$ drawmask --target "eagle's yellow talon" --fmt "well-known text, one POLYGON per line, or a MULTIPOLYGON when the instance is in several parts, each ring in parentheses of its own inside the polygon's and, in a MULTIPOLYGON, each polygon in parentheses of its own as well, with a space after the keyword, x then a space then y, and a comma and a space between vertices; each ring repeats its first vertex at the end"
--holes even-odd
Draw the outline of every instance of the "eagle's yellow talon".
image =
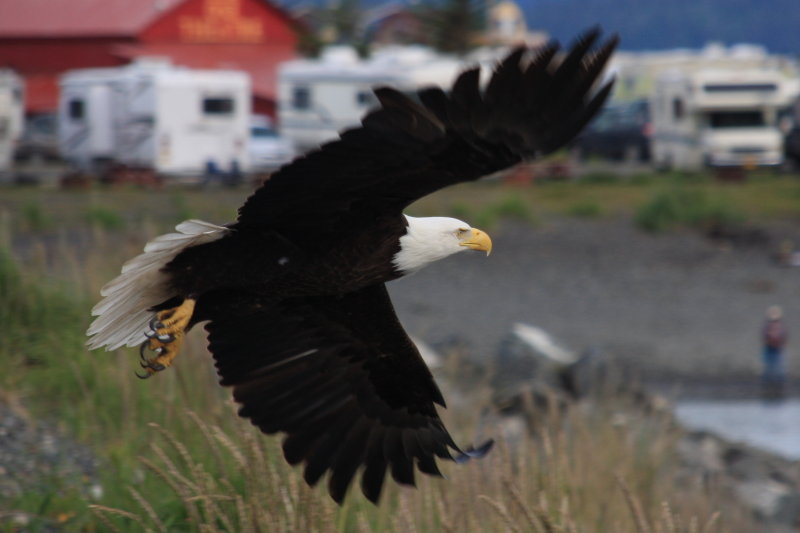
POLYGON ((184 340, 185 332, 193 313, 196 301, 192 299, 186 299, 180 306, 158 312, 150 322, 151 330, 144 333, 147 338, 140 346, 141 365, 147 373, 143 375, 137 373, 138 377, 145 379, 170 366, 180 350, 184 340), (145 351, 150 351, 158 355, 152 359, 146 357, 145 351))

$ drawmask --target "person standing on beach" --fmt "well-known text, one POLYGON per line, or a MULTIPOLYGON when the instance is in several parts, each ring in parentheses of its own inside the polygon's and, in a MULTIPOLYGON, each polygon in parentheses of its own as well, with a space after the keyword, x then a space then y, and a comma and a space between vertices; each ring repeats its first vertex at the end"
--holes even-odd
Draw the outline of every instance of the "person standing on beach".
POLYGON ((763 329, 763 384, 772 388, 778 388, 782 387, 785 377, 783 363, 783 351, 788 338, 788 334, 783 319, 783 313, 781 307, 774 305, 767 308, 767 317, 763 329))

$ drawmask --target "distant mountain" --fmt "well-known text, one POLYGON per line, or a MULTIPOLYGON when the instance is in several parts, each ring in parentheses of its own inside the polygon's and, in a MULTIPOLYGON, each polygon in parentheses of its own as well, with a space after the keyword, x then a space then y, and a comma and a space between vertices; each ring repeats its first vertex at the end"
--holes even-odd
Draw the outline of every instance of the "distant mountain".
POLYGON ((528 26, 533 29, 542 29, 561 41, 567 41, 584 28, 598 23, 607 31, 617 31, 622 37, 621 48, 627 50, 653 50, 675 48, 699 48, 712 40, 729 45, 742 42, 765 45, 769 52, 796 55, 800 55, 800 0, 523 0, 518 2, 526 15, 528 26))
MULTIPOLYGON (((620 33, 622 39, 621 48, 625 50, 654 50, 676 48, 700 48, 709 42, 715 41, 728 45, 740 43, 760 44, 766 46, 769 52, 794 55, 800 55, 800 0, 516 0, 526 16, 530 30, 543 30, 563 42, 567 42, 584 29, 599 24, 607 31, 620 33)), ((334 4, 337 0, 276 0, 288 8, 312 5, 321 6, 334 4)), ((363 9, 388 4, 420 4, 427 0, 360 0, 363 9)), ((492 0, 474 0, 488 3, 492 0)))

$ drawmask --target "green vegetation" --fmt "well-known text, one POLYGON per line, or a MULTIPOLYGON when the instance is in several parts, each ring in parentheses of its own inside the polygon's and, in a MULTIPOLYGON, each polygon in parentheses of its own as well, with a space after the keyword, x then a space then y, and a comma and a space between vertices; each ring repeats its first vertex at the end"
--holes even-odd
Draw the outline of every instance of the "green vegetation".
MULTIPOLYGON (((588 216, 616 216, 635 217, 638 211, 664 207, 645 208, 658 197, 670 197, 655 203, 671 203, 679 196, 681 201, 688 199, 694 212, 689 217, 691 227, 701 227, 703 218, 735 221, 744 220, 757 224, 759 220, 774 218, 800 218, 800 179, 794 175, 777 175, 769 173, 752 173, 744 183, 728 183, 717 181, 707 174, 675 173, 663 174, 638 174, 629 178, 616 177, 608 173, 596 173, 571 181, 551 181, 527 187, 502 186, 497 183, 487 182, 464 184, 438 192, 419 201, 411 207, 411 213, 420 216, 430 216, 444 212, 476 224, 473 216, 485 210, 492 212, 509 197, 522 204, 529 213, 537 215, 531 220, 541 220, 553 215, 581 216, 591 211, 588 216), (589 205, 601 206, 599 212, 595 209, 589 205)), ((686 219, 669 226, 676 227, 686 225, 686 219)))
MULTIPOLYGON (((16 394, 38 417, 59 422, 65 430, 90 446, 103 463, 100 479, 104 495, 93 498, 79 480, 49 478, 5 506, 31 516, 31 530, 58 523, 70 531, 338 531, 342 532, 427 531, 598 531, 643 532, 658 528, 664 531, 747 531, 736 526, 750 523, 735 512, 718 518, 715 512, 722 503, 699 491, 675 491, 673 453, 679 434, 667 417, 651 419, 649 423, 609 424, 613 412, 635 410, 624 400, 612 400, 601 408, 536 413, 541 430, 512 444, 502 441, 488 458, 462 466, 444 464, 447 481, 418 475, 418 490, 387 484, 382 504, 376 508, 354 493, 340 509, 328 499, 324 487, 306 488, 298 471, 284 464, 277 437, 265 437, 235 415, 235 408, 215 381, 210 359, 196 334, 174 368, 146 382, 133 377, 137 357, 134 350, 89 354, 82 345, 89 307, 87 296, 60 284, 44 284, 38 276, 22 273, 6 252, 0 262, 0 316, 8 326, 0 351, 11 364, 3 376, 3 388, 16 394)), ((444 414, 460 441, 468 441, 476 421, 468 413, 481 412, 485 392, 473 395, 473 405, 444 414)), ((499 436, 498 427, 487 431, 499 436)))
POLYGON ((174 209, 175 215, 174 219, 176 224, 186 220, 192 219, 196 217, 192 208, 189 204, 185 195, 177 193, 173 195, 174 209))
POLYGON ((678 227, 688 227, 706 231, 715 228, 728 227, 740 225, 747 219, 744 212, 738 209, 723 195, 712 196, 704 190, 682 187, 675 187, 656 192, 642 207, 637 210, 635 220, 640 227, 650 232, 659 232, 678 227))
POLYGON ((123 228, 125 224, 124 218, 116 211, 102 207, 94 207, 87 210, 86 215, 86 219, 89 224, 97 226, 105 230, 118 230, 123 228))
POLYGON ((25 224, 31 231, 41 231, 49 228, 53 225, 53 221, 44 208, 38 203, 29 201, 24 204, 21 213, 25 224))
POLYGON ((610 185, 619 183, 619 176, 609 171, 604 171, 600 172, 591 172, 584 176, 580 180, 581 184, 586 185, 610 185))
MULTIPOLYGON (((139 252, 145 241, 190 215, 218 223, 232 220, 246 190, 177 190, 165 192, 99 188, 88 191, 4 190, 0 200, 0 355, 5 363, 0 379, 1 399, 24 405, 34 418, 56 424, 65 434, 89 447, 102 462, 98 477, 104 493, 92 495, 86 479, 46 478, 11 500, 0 502, 0 532, 19 529, 2 521, 18 510, 31 517, 30 532, 57 524, 66 531, 326 531, 357 532, 409 531, 720 532, 754 531, 755 526, 735 508, 729 508, 714 491, 676 486, 674 449, 678 435, 668 420, 631 418, 621 425, 610 425, 611 413, 631 408, 618 398, 591 410, 571 408, 562 413, 537 414, 541 430, 512 443, 502 441, 487 459, 462 466, 444 465, 448 481, 419 476, 418 491, 388 484, 381 507, 370 506, 356 493, 339 509, 327 498, 324 487, 306 488, 299 471, 284 464, 277 437, 265 437, 236 416, 228 391, 219 388, 201 330, 192 333, 174 368, 146 381, 134 378, 139 359, 134 348, 99 353, 86 351, 84 334, 100 287, 118 272, 123 261, 139 252)), ((697 227, 715 221, 757 220, 772 217, 800 217, 800 183, 795 176, 753 176, 747 183, 731 185, 687 177, 656 176, 638 180, 554 182, 521 189, 492 182, 466 185, 431 196, 413 206, 412 215, 452 214, 479 226, 508 217, 535 223, 553 216, 635 216, 666 229, 676 223, 697 227)), ((474 440, 475 414, 490 410, 483 387, 476 386, 469 404, 443 413, 461 443, 474 440)), ((500 428, 485 427, 484 434, 502 435, 500 428)))
POLYGON ((475 227, 490 229, 496 227, 499 221, 505 219, 513 219, 533 223, 535 219, 531 205, 522 195, 508 193, 491 201, 480 204, 474 207, 465 202, 457 202, 450 205, 447 212, 449 216, 467 221, 475 227))

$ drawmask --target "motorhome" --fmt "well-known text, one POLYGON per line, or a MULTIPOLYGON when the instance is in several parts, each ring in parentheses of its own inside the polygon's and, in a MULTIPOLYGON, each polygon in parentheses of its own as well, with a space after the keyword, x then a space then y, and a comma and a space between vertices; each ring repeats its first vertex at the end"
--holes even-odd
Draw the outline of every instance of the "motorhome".
POLYGON ((780 128, 781 120, 799 91, 797 80, 788 78, 779 70, 706 70, 688 74, 675 71, 666 73, 657 80, 651 104, 653 131, 651 150, 654 164, 659 168, 670 169, 697 170, 705 166, 714 167, 736 166, 743 167, 769 166, 776 167, 783 163, 783 133, 780 128))
POLYGON ((173 66, 167 59, 142 59, 125 67, 73 70, 64 74, 60 81, 59 128, 59 143, 63 157, 81 169, 97 170, 111 163, 151 169, 162 176, 203 175, 208 169, 246 171, 249 167, 247 146, 251 108, 250 79, 244 72, 223 70, 197 70, 173 66))
POLYGON ((23 131, 24 110, 23 87, 22 78, 10 69, 0 69, 0 171, 8 170, 13 162, 14 149, 23 131))
POLYGON ((285 62, 278 67, 278 114, 281 133, 292 139, 299 150, 305 151, 335 138, 340 131, 358 124, 363 115, 377 104, 373 91, 374 87, 384 85, 410 91, 425 85, 449 86, 463 64, 458 59, 439 55, 427 48, 419 46, 391 47, 377 51, 368 59, 361 59, 351 47, 335 46, 326 48, 319 59, 302 59, 285 62))

